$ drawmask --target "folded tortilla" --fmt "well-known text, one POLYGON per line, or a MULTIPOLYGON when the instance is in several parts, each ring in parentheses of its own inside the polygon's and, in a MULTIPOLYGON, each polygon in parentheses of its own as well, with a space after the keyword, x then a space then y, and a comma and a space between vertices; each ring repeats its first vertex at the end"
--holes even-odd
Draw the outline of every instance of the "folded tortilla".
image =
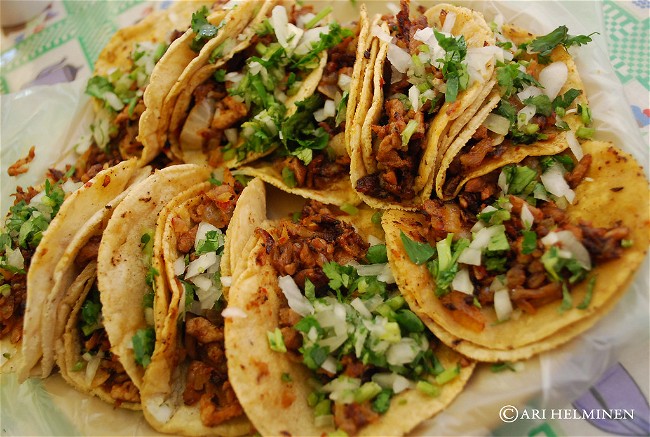
MULTIPOLYGON (((281 320, 286 317, 279 314, 288 310, 285 296, 279 280, 279 273, 273 266, 269 256, 272 246, 270 238, 280 241, 291 240, 295 234, 302 235, 313 231, 320 235, 323 229, 310 227, 299 230, 300 224, 291 224, 284 228, 281 221, 266 221, 262 230, 253 239, 252 249, 238 275, 233 281, 229 296, 229 307, 237 310, 238 316, 226 319, 226 347, 230 380, 241 404, 257 430, 264 435, 320 435, 336 431, 336 417, 316 424, 311 398, 320 377, 329 380, 327 376, 335 367, 315 373, 303 363, 303 358, 292 349, 282 352, 276 348, 289 339, 278 340, 276 333, 280 333, 281 320), (275 335, 274 347, 269 339, 275 335), (285 229, 292 229, 287 236, 285 229)), ((359 405, 351 399, 335 406, 334 410, 351 411, 340 415, 349 423, 357 410, 360 417, 366 414, 373 417, 366 422, 360 419, 356 430, 345 429, 348 433, 355 432, 361 435, 401 435, 410 431, 421 422, 445 408, 462 389, 472 372, 474 365, 443 345, 434 346, 436 341, 432 339, 431 347, 440 364, 445 368, 459 373, 448 382, 437 385, 438 393, 434 397, 412 387, 393 396, 383 414, 369 412, 369 400, 359 405)), ((355 216, 331 218, 322 205, 314 207, 326 215, 322 222, 329 229, 322 235, 326 241, 335 238, 338 220, 351 223, 363 238, 378 238, 382 233, 378 226, 371 222, 372 211, 365 209, 355 216)), ((327 296, 326 287, 316 284, 319 297, 327 296)), ((340 429, 346 428, 345 422, 337 423, 340 429)), ((331 321, 322 323, 322 327, 330 327, 331 321)), ((342 312, 345 326, 346 309, 342 312)), ((336 250, 343 250, 341 242, 336 250)), ((301 287, 295 293, 304 293, 301 287)), ((363 324, 354 329, 357 333, 363 324)), ((377 367, 378 374, 382 367, 377 367)))
MULTIPOLYGON (((503 361, 524 359, 567 342, 592 326, 613 307, 625 293, 648 249, 649 213, 646 205, 638 202, 638 198, 648 196, 648 184, 641 168, 634 158, 608 143, 589 141, 582 145, 585 154, 589 154, 593 160, 584 180, 575 190, 575 200, 566 210, 573 226, 585 222, 594 227, 617 229, 627 227, 629 231, 624 248, 611 248, 606 251, 620 250, 620 256, 598 263, 587 272, 588 277, 572 285, 554 301, 536 307, 535 312, 516 310, 509 319, 499 321, 492 304, 476 308, 470 304, 466 311, 457 305, 451 305, 436 296, 436 282, 424 263, 416 266, 407 253, 400 232, 413 239, 420 240, 418 228, 429 219, 423 214, 392 211, 385 214, 382 221, 386 234, 389 259, 396 279, 405 298, 436 335, 449 346, 472 358, 483 361, 503 361), (473 329, 463 316, 475 311, 484 321, 483 329, 473 329)), ((572 252, 579 250, 567 240, 559 246, 572 252)), ((511 259, 506 268, 514 265, 511 259)), ((594 243, 583 242, 590 247, 594 243)))
MULTIPOLYGON (((448 148, 440 150, 437 161, 434 187, 435 197, 446 200, 456 197, 467 181, 486 174, 505 165, 519 162, 528 156, 546 156, 560 153, 569 147, 567 136, 568 131, 561 130, 553 125, 546 128, 541 132, 549 137, 545 140, 539 140, 530 144, 520 144, 504 135, 491 134, 494 146, 479 163, 467 168, 461 163, 465 154, 470 154, 479 140, 471 138, 495 110, 501 100, 499 94, 500 90, 497 86, 486 99, 477 113, 466 125, 463 130, 454 140, 448 148)), ((587 103, 583 84, 571 55, 562 47, 556 47, 551 54, 549 63, 561 62, 567 66, 568 78, 557 94, 562 95, 572 89, 581 92, 566 110, 570 113, 561 118, 574 132, 580 125, 580 115, 576 114, 577 105, 587 103)), ((536 37, 524 30, 513 26, 503 26, 502 31, 503 35, 518 45, 532 40, 536 37)), ((534 77, 538 78, 539 70, 534 77)))
POLYGON ((54 327, 56 323, 56 313, 45 309, 53 307, 46 304, 51 294, 53 299, 60 299, 61 294, 77 275, 70 270, 71 264, 81 246, 76 238, 80 229, 84 227, 91 218, 125 190, 136 173, 136 160, 132 159, 100 172, 86 184, 66 198, 55 218, 51 222, 33 256, 27 278, 27 296, 23 332, 23 337, 30 340, 22 342, 22 362, 17 370, 19 380, 23 380, 39 371, 41 377, 46 377, 51 373, 54 363, 54 327))
MULTIPOLYGON (((438 93, 437 97, 428 96, 423 104, 419 89, 414 85, 402 93, 405 98, 396 103, 399 99, 394 95, 385 96, 394 77, 397 84, 406 79, 399 71, 414 67, 412 58, 406 63, 404 58, 409 54, 392 42, 388 42, 392 35, 386 22, 378 21, 372 28, 370 39, 377 42, 379 49, 371 74, 371 81, 365 78, 360 100, 368 99, 372 95, 372 104, 364 114, 358 109, 356 117, 362 124, 359 132, 350 136, 352 153, 351 181, 365 203, 376 208, 388 208, 413 209, 427 197, 431 190, 437 157, 457 135, 478 109, 495 84, 493 77, 497 49, 494 36, 482 15, 469 9, 445 4, 440 4, 424 12, 423 16, 427 21, 429 32, 420 37, 423 45, 435 46, 433 31, 445 31, 455 37, 463 37, 471 56, 480 56, 481 60, 472 65, 476 72, 466 89, 460 90, 454 100, 439 103, 444 94, 437 88, 429 88, 428 93, 438 93), (422 112, 422 107, 430 101, 435 110, 432 114, 422 112), (415 117, 407 116, 417 99, 419 107, 415 117), (403 107, 405 114, 394 108, 395 105, 403 107), (406 126, 410 122, 416 123, 407 130, 406 126), (450 17, 450 22, 445 27, 446 17, 450 17), (393 102, 389 110, 386 102, 393 102), (420 121, 416 120, 418 113, 422 116, 420 121), (391 58, 398 66, 391 64, 391 58)), ((408 2, 403 2, 401 14, 408 14, 408 2)), ((409 23, 417 23, 424 18, 414 16, 409 23)))
POLYGON ((176 196, 165 208, 161 216, 165 217, 164 223, 159 221, 154 248, 155 264, 159 273, 156 279, 155 307, 166 305, 166 312, 156 310, 156 343, 154 353, 145 373, 142 394, 143 411, 147 420, 157 431, 187 435, 244 435, 252 432, 252 427, 238 402, 228 381, 223 342, 223 318, 220 314, 225 302, 226 287, 221 284, 221 278, 228 278, 241 255, 241 248, 252 234, 261 216, 256 212, 266 199, 262 180, 254 179, 244 190, 227 171, 222 184, 217 186, 207 183, 198 185, 176 196), (231 232, 230 226, 234 226, 237 231, 231 232))
POLYGON ((209 168, 193 165, 177 165, 157 171, 132 189, 116 208, 105 229, 99 249, 97 263, 99 289, 105 291, 101 296, 104 318, 104 324, 112 347, 111 351, 118 356, 127 373, 137 387, 141 388, 144 368, 136 362, 133 343, 133 338, 139 330, 147 329, 148 325, 145 315, 143 300, 148 290, 147 277, 150 267, 145 263, 147 256, 142 251, 148 241, 143 241, 143 235, 154 232, 158 215, 165 205, 177 194, 190 187, 208 179, 210 172, 209 168))

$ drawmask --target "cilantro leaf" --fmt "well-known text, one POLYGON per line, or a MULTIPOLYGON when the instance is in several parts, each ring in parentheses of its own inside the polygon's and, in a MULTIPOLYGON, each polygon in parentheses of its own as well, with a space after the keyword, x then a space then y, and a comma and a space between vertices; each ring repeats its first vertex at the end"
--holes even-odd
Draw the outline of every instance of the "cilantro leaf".
POLYGON ((419 265, 423 264, 433 257, 436 253, 436 249, 429 244, 415 241, 410 238, 402 231, 400 231, 400 237, 404 246, 405 251, 413 263, 419 265))
POLYGON ((498 83, 501 88, 501 93, 504 98, 508 98, 528 85, 541 86, 541 84, 532 76, 523 71, 520 70, 521 64, 514 62, 505 63, 497 62, 496 74, 498 83))
POLYGON ((446 83, 445 102, 454 102, 459 92, 466 89, 469 83, 469 75, 466 64, 463 62, 467 54, 467 45, 464 36, 455 37, 451 36, 448 37, 434 29, 434 34, 439 44, 446 52, 445 57, 437 60, 442 63, 442 73, 446 83))
POLYGON ((133 347, 136 363, 146 368, 150 364, 155 345, 155 331, 153 327, 149 327, 138 330, 132 338, 133 347))
POLYGON ((193 32, 196 34, 190 43, 190 47, 194 52, 199 52, 206 42, 217 35, 219 29, 223 24, 218 27, 211 24, 207 19, 209 11, 206 5, 202 7, 202 8, 192 14, 191 25, 193 32))
POLYGON ((379 244, 369 247, 367 252, 366 257, 369 263, 374 264, 385 263, 388 261, 387 254, 387 249, 385 244, 379 244))
POLYGON ((538 61, 543 64, 546 64, 550 62, 550 54, 558 45, 562 45, 566 48, 575 45, 577 46, 584 45, 592 41, 591 36, 597 33, 597 31, 587 36, 584 35, 572 36, 568 34, 568 28, 563 25, 557 28, 548 34, 537 38, 529 43, 527 46, 529 52, 538 53, 538 61))
POLYGON ((315 94, 300 102, 296 103, 297 108, 295 112, 282 123, 281 132, 282 143, 287 153, 291 155, 296 156, 306 165, 310 163, 313 156, 313 150, 323 150, 328 144, 330 139, 329 135, 322 127, 318 126, 313 115, 316 110, 322 106, 323 102, 319 94, 315 94))

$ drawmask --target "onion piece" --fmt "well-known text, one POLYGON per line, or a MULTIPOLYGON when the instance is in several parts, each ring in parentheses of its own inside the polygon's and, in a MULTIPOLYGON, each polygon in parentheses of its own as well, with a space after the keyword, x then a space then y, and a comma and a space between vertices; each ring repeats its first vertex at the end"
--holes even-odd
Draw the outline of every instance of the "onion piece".
POLYGON ((456 19, 456 15, 454 12, 448 11, 445 17, 445 21, 442 28, 442 32, 451 33, 455 23, 456 19))
POLYGON ((231 286, 232 282, 232 277, 230 276, 223 276, 220 278, 222 286, 229 287, 231 286))
POLYGON ((544 93, 548 96, 551 101, 555 99, 566 82, 568 78, 568 69, 566 64, 560 61, 556 61, 545 67, 539 74, 539 82, 544 88, 544 93))
POLYGON ((588 251, 585 247, 570 230, 563 230, 561 231, 552 231, 543 238, 541 240, 545 246, 550 246, 559 243, 563 249, 570 253, 570 257, 576 260, 581 266, 587 270, 591 270, 592 266, 591 259, 588 251))
POLYGON ((357 297, 358 298, 356 298, 350 302, 350 304, 361 316, 367 319, 372 319, 372 314, 368 310, 361 299, 357 297))
POLYGON ((420 96, 420 92, 417 86, 414 85, 409 88, 408 94, 409 100, 413 108, 413 110, 417 112, 419 108, 420 104, 419 100, 420 96))
POLYGON ((182 275, 185 270, 185 260, 183 256, 179 256, 176 260, 173 265, 174 271, 174 276, 178 276, 182 275))
POLYGON ((521 128, 528 124, 536 112, 536 106, 528 105, 523 108, 517 113, 517 124, 518 128, 521 128))
POLYGON ((530 230, 534 221, 534 217, 532 213, 528 207, 528 203, 524 202, 522 206, 521 212, 520 214, 521 220, 526 230, 530 230))
POLYGON ((583 158, 584 154, 583 150, 575 135, 574 131, 566 131, 566 139, 570 149, 577 160, 579 161, 583 158))
POLYGON ((210 252, 200 256, 195 260, 189 263, 187 267, 185 278, 189 279, 205 272, 213 265, 218 261, 217 254, 214 252, 210 252))
POLYGON ((396 45, 391 43, 388 49, 387 57, 393 67, 394 66, 400 73, 406 73, 407 69, 411 66, 412 61, 411 57, 408 52, 396 45))
POLYGON ((400 365, 412 362, 420 351, 414 339, 410 338, 403 338, 397 343, 395 343, 390 346, 386 353, 386 359, 389 365, 400 365))
POLYGON ((494 299, 494 306, 497 317, 499 321, 507 320, 512 313, 513 309, 511 300, 509 294, 508 290, 504 289, 499 290, 495 291, 493 299, 494 299))
POLYGON ((525 99, 532 97, 533 97, 544 94, 544 92, 539 88, 535 86, 530 85, 530 86, 525 87, 521 92, 517 93, 517 96, 522 103, 523 103, 525 99))
POLYGON ((209 128, 216 108, 216 103, 214 99, 210 98, 204 98, 199 104, 194 106, 190 111, 183 126, 180 136, 180 141, 181 145, 184 150, 201 150, 205 139, 200 133, 209 128))
POLYGON ((556 161, 541 175, 540 179, 546 190, 550 193, 558 197, 565 197, 568 202, 572 204, 575 199, 575 193, 569 186, 564 177, 562 168, 556 161))
POLYGON ((94 379, 101 363, 101 358, 98 356, 93 356, 88 362, 86 366, 85 378, 85 382, 87 386, 91 386, 94 379))
POLYGON ((464 264, 477 266, 481 266, 481 250, 469 247, 468 246, 461 254, 458 259, 458 262, 464 264))
POLYGON ((390 36, 390 34, 383 30, 381 27, 377 25, 373 25, 371 30, 371 34, 376 37, 380 40, 390 44, 391 43, 393 39, 394 38, 390 36))
POLYGON ((456 274, 452 282, 452 289, 456 291, 462 292, 469 295, 472 295, 474 291, 474 286, 470 279, 469 272, 467 268, 461 268, 456 274))
POLYGON ((506 118, 502 116, 496 114, 490 113, 486 118, 483 124, 487 129, 497 134, 502 135, 507 135, 509 131, 510 127, 510 121, 506 118))
POLYGON ((247 314, 241 309, 237 307, 230 306, 225 309, 221 312, 222 317, 227 318, 233 319, 234 318, 246 318, 247 314))
POLYGON ((310 301, 304 296, 291 276, 290 275, 278 277, 278 284, 286 298, 291 309, 293 310, 303 317, 314 313, 314 308, 310 301))

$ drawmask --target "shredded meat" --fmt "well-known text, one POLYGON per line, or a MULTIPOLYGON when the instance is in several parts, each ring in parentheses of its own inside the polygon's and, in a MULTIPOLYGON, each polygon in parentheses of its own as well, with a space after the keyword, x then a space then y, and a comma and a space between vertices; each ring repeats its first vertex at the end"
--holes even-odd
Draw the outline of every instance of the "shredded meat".
POLYGON ((571 188, 576 188, 582 181, 585 177, 587 173, 592 162, 592 156, 586 153, 578 163, 574 169, 569 173, 565 174, 565 178, 567 182, 571 188))
POLYGON ((88 242, 80 249, 78 254, 75 260, 75 264, 79 267, 82 268, 92 260, 97 258, 99 247, 101 241, 102 235, 97 235, 90 238, 88 242))
POLYGON ((216 111, 212 119, 211 128, 218 130, 224 130, 234 126, 240 120, 247 115, 248 109, 245 103, 239 101, 232 96, 228 96, 216 103, 216 111))
POLYGON ((31 146, 27 156, 19 159, 14 163, 10 165, 7 171, 9 176, 17 176, 27 172, 29 163, 34 159, 35 155, 35 146, 31 146))

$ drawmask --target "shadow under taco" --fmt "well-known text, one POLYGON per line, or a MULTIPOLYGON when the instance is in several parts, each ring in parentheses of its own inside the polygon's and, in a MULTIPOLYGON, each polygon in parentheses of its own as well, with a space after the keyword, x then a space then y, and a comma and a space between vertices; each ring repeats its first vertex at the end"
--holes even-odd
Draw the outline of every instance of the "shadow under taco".
POLYGON ((585 154, 579 161, 568 155, 528 157, 518 165, 510 165, 470 181, 454 202, 443 202, 439 200, 425 202, 421 213, 387 212, 383 218, 391 265, 403 295, 432 331, 451 347, 472 358, 484 361, 502 361, 524 359, 567 342, 597 322, 624 294, 647 250, 649 225, 647 205, 637 200, 648 195, 648 182, 635 159, 608 143, 589 141, 582 145, 585 154))
POLYGON ((245 189, 226 169, 220 184, 206 182, 181 193, 166 206, 158 225, 154 250, 154 264, 158 272, 155 283, 155 307, 165 306, 165 311, 156 312, 156 342, 155 349, 145 373, 142 394, 143 411, 148 422, 158 431, 188 435, 244 435, 252 432, 252 427, 238 401, 228 379, 223 331, 226 301, 226 288, 242 247, 252 233, 259 215, 255 213, 260 201, 264 202, 263 182, 253 179, 245 189), (231 233, 229 227, 237 223, 237 232, 231 233))
POLYGON ((229 296, 229 307, 234 316, 226 320, 226 349, 231 383, 245 412, 258 431, 264 435, 319 435, 339 430, 351 435, 399 435, 407 433, 421 422, 445 408, 461 390, 471 374, 474 365, 430 336, 422 323, 408 308, 395 285, 386 260, 385 245, 381 244, 382 229, 370 219, 374 212, 364 208, 351 217, 334 207, 310 201, 295 218, 264 222, 247 246, 252 249, 233 281, 229 296))

